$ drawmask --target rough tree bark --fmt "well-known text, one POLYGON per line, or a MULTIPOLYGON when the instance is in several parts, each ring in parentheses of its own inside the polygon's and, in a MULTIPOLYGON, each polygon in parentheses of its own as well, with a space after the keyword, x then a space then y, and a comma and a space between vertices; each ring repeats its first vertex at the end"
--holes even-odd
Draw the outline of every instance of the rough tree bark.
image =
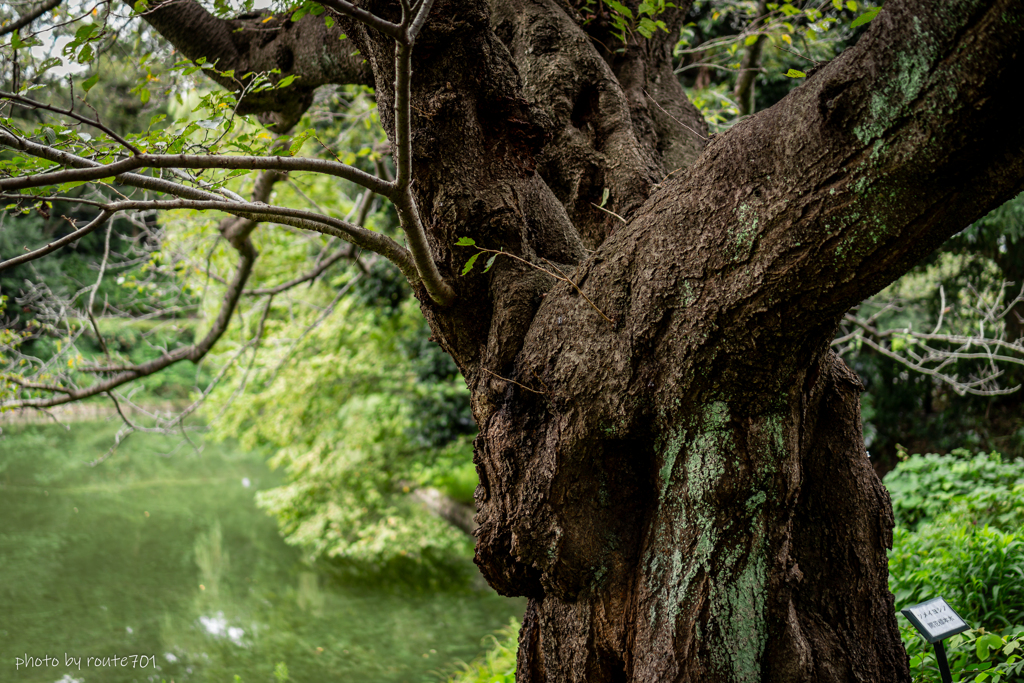
MULTIPOLYGON (((889 498, 867 461, 861 437, 858 379, 828 348, 839 319, 849 307, 885 286, 950 235, 1024 187, 1024 132, 1017 118, 1024 7, 1014 0, 890 0, 861 40, 779 103, 705 143, 706 129, 672 74, 669 48, 690 3, 664 16, 674 33, 636 40, 617 53, 604 15, 588 24, 569 0, 438 0, 413 54, 414 188, 436 261, 459 297, 444 309, 417 292, 437 341, 456 359, 471 388, 479 432, 475 458, 479 474, 477 564, 498 592, 530 597, 520 641, 517 681, 548 681, 907 681, 909 676, 887 585, 886 553, 893 523, 889 498), (453 245, 460 236, 570 275, 586 295, 519 261, 502 257, 488 274, 456 275, 473 250, 453 245), (596 208, 605 190, 621 220, 596 208)), ((367 58, 385 126, 393 136, 394 43, 388 38, 338 16, 338 22, 367 58)), ((240 54, 237 36, 204 42, 203 32, 169 30, 192 4, 167 4, 162 32, 187 54, 240 54)), ((398 3, 369 0, 361 6, 395 21, 398 3)), ((252 103, 254 108, 283 110, 277 103, 252 103)))

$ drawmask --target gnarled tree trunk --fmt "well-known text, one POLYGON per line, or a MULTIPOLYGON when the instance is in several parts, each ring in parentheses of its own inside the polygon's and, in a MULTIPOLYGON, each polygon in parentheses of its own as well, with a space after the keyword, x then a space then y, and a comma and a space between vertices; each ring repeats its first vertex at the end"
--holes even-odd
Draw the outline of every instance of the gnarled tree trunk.
MULTIPOLYGON (((606 13, 589 22, 566 0, 438 0, 413 53, 414 190, 437 263, 458 294, 455 304, 442 308, 418 292, 437 341, 455 358, 470 384, 478 426, 477 562, 490 584, 503 593, 531 598, 520 639, 518 682, 907 681, 909 676, 887 584, 886 553, 893 523, 889 498, 866 459, 860 427, 858 379, 828 348, 838 321, 848 308, 885 286, 950 235, 1023 188, 1024 132, 1017 121, 1024 6, 1014 0, 889 0, 862 40, 773 107, 712 138, 671 71, 670 46, 691 4, 685 0, 662 16, 672 30, 615 50, 606 13), (473 249, 454 246, 460 236, 520 258, 499 257, 491 271, 457 275, 473 249)), ((385 127, 393 134, 394 43, 377 32, 338 18, 369 63, 385 127)), ((382 16, 397 19, 397 4, 377 0, 362 5, 382 16)), ((259 106, 294 115, 286 102, 259 106)))

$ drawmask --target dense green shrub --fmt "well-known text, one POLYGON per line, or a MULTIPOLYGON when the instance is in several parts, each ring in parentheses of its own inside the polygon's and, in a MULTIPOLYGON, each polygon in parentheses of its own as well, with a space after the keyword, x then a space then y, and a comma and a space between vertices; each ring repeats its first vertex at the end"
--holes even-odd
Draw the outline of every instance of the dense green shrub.
POLYGON ((894 537, 894 548, 890 555, 890 586, 900 607, 920 602, 941 595, 972 625, 997 630, 1024 625, 1024 529, 1019 528, 1014 532, 1005 532, 990 526, 976 526, 968 521, 962 521, 954 514, 947 514, 913 532, 897 527, 894 537))
MULTIPOLYGON (((967 681, 1005 683, 1021 681, 1024 674, 1024 632, 1001 636, 981 630, 971 630, 947 639, 944 644, 953 681, 967 681)), ((914 683, 938 683, 941 679, 933 649, 922 646, 913 653, 910 662, 910 668, 914 683)), ((915 637, 919 642, 923 642, 909 626, 903 634, 905 640, 909 637, 915 637)))
MULTIPOLYGON (((1021 634, 1024 624, 1024 464, 1013 462, 1004 463, 998 453, 972 455, 962 448, 947 456, 919 455, 908 457, 886 479, 897 520, 892 551, 889 556, 890 584, 898 609, 941 595, 975 628, 946 642, 954 680, 1022 681, 1021 634)), ((900 633, 909 654, 915 683, 930 683, 939 681, 933 649, 906 623, 900 633)))
POLYGON ((913 531, 921 524, 932 520, 941 513, 949 510, 959 501, 968 505, 959 511, 971 511, 973 524, 996 524, 1005 529, 1020 523, 1021 518, 1011 511, 1017 507, 1010 501, 1018 500, 1024 484, 1024 462, 1004 462, 998 453, 979 453, 973 456, 965 449, 956 449, 949 455, 914 455, 902 461, 884 480, 891 496, 897 526, 913 531), (997 505, 989 513, 988 506, 997 505), (1006 512, 1011 516, 1001 518, 1006 512), (970 501, 963 500, 966 495, 970 501))

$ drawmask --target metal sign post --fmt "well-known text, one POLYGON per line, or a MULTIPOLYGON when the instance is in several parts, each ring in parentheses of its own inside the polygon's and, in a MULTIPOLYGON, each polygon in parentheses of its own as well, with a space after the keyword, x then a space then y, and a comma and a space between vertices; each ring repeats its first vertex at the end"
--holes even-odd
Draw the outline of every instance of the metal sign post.
POLYGON ((938 597, 901 610, 902 613, 928 642, 934 646, 937 662, 941 675, 943 683, 952 683, 951 675, 942 640, 956 634, 969 630, 969 626, 952 607, 948 605, 942 597, 938 597))

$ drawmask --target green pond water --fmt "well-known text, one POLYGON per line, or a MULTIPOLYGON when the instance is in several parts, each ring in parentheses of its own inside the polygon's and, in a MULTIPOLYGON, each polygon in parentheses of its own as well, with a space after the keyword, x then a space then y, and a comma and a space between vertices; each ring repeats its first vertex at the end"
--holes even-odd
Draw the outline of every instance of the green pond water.
POLYGON ((57 425, 4 427, 0 442, 0 681, 52 683, 189 682, 322 682, 434 682, 487 649, 487 635, 505 626, 525 609, 523 602, 504 599, 482 587, 435 591, 342 580, 304 565, 299 550, 282 543, 275 522, 254 505, 254 492, 279 484, 279 475, 268 470, 261 455, 242 452, 232 444, 204 443, 200 454, 174 437, 134 434, 102 465, 88 465, 110 447, 116 427, 104 424, 76 423, 69 433, 57 425))

